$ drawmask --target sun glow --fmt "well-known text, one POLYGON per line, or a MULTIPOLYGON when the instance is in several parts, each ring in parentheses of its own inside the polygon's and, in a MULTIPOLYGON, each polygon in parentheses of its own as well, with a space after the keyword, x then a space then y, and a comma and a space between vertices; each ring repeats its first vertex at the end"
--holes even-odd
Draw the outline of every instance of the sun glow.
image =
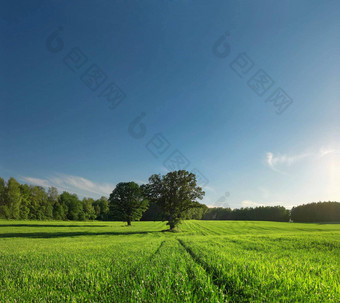
POLYGON ((327 189, 327 195, 333 198, 331 199, 335 201, 340 201, 340 154, 335 154, 330 157, 331 158, 329 162, 330 164, 328 168, 329 180, 329 185, 327 189))

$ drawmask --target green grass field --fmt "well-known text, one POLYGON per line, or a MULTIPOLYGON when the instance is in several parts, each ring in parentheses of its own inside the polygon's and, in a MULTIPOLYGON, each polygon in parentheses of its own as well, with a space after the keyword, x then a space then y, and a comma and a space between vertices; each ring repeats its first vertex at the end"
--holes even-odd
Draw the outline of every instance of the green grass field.
POLYGON ((306 224, 239 221, 185 221, 180 227, 182 232, 176 233, 161 232, 167 227, 164 222, 133 222, 132 227, 127 227, 121 222, 65 222, 9 221, 0 220, 0 302, 340 302, 340 224, 306 224))

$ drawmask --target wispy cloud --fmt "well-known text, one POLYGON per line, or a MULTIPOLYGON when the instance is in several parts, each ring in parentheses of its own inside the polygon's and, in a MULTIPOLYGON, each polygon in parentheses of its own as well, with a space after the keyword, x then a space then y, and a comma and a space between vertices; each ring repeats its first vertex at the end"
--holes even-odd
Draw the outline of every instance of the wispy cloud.
POLYGON ((241 202, 241 206, 244 207, 253 207, 264 206, 263 204, 259 203, 249 200, 245 200, 241 202))
POLYGON ((322 147, 319 152, 319 156, 322 157, 326 156, 330 154, 336 153, 337 151, 336 149, 330 148, 322 147))
POLYGON ((279 154, 281 153, 275 154, 269 151, 266 155, 266 162, 271 169, 278 172, 283 173, 282 168, 291 166, 294 164, 303 160, 310 159, 314 159, 321 158, 334 153, 335 153, 339 152, 335 149, 327 147, 321 147, 318 151, 310 152, 306 152, 298 154, 279 154))
POLYGON ((107 196, 111 193, 115 186, 114 184, 104 183, 97 183, 82 177, 62 174, 51 176, 45 179, 41 179, 27 176, 20 178, 24 181, 33 185, 38 185, 46 188, 54 186, 60 191, 68 191, 84 196, 91 194, 95 194, 97 196, 107 196))
POLYGON ((48 180, 41 179, 37 178, 29 177, 22 177, 21 179, 26 182, 31 184, 43 187, 49 187, 51 186, 48 180))
MULTIPOLYGON (((284 205, 284 203, 283 202, 278 200, 273 202, 268 202, 260 203, 249 200, 244 200, 241 202, 241 206, 244 207, 252 207, 269 206, 275 206, 284 205)), ((286 207, 290 209, 297 205, 286 205, 286 207)))
POLYGON ((279 171, 277 167, 282 165, 289 166, 310 156, 310 154, 309 153, 305 153, 296 155, 284 155, 286 154, 280 155, 282 154, 274 155, 273 153, 269 152, 266 154, 267 163, 273 170, 278 171, 279 171))

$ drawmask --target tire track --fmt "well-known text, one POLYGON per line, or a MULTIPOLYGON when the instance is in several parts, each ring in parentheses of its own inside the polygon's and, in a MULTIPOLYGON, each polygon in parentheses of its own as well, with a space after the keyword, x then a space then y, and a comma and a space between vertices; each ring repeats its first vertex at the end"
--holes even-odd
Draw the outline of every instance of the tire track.
POLYGON ((205 262, 194 253, 192 249, 183 242, 183 240, 177 238, 177 240, 180 244, 191 257, 195 263, 202 267, 212 279, 212 283, 220 289, 227 297, 227 298, 231 300, 231 302, 235 302, 231 297, 237 298, 237 302, 250 302, 248 301, 247 300, 247 295, 241 290, 236 290, 234 286, 232 281, 223 281, 215 268, 211 266, 206 262, 205 262))
POLYGON ((202 222, 196 224, 201 228, 205 228, 208 232, 208 235, 221 235, 220 233, 215 231, 214 229, 210 227, 210 228, 205 225, 203 226, 204 225, 200 223, 202 222))
POLYGON ((159 246, 156 250, 155 252, 150 255, 149 260, 151 260, 157 253, 158 255, 158 253, 166 241, 167 240, 163 240, 159 246))
POLYGON ((160 250, 162 246, 163 246, 166 241, 167 240, 163 240, 156 250, 148 256, 147 256, 144 258, 143 258, 136 264, 131 268, 128 270, 127 275, 130 276, 134 276, 134 274, 137 270, 137 269, 146 266, 142 264, 145 264, 146 262, 150 262, 160 250))
POLYGON ((202 261, 192 250, 191 248, 184 244, 184 243, 181 239, 177 239, 177 240, 180 244, 191 257, 195 263, 202 267, 212 279, 213 284, 214 284, 226 294, 225 289, 222 284, 217 282, 218 280, 219 282, 219 277, 217 276, 215 272, 207 263, 202 261))

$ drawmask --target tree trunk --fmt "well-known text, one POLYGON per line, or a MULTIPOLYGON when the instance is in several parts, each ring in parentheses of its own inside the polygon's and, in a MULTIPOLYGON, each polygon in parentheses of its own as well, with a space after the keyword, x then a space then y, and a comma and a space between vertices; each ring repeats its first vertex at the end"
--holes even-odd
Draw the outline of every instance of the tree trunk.
POLYGON ((175 226, 174 222, 173 221, 169 221, 170 229, 170 230, 174 230, 175 226))
POLYGON ((127 223, 128 226, 131 226, 131 220, 128 220, 127 223))
POLYGON ((170 214, 169 218, 169 222, 168 223, 170 227, 170 230, 174 230, 175 226, 175 221, 172 214, 170 214))

